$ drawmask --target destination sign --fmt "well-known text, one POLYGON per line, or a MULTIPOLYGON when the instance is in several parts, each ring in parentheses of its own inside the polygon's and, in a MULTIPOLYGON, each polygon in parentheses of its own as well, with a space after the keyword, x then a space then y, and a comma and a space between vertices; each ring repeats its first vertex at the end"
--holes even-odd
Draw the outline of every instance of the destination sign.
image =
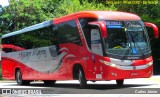
POLYGON ((108 21, 107 20, 106 25, 122 25, 120 21, 108 21))

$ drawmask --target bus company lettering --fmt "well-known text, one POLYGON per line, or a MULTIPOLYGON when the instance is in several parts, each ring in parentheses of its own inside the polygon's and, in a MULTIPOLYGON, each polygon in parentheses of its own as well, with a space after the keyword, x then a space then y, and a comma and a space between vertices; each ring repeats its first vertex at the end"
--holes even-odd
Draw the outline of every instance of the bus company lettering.
POLYGON ((138 27, 136 28, 142 27, 140 25, 130 24, 129 27, 136 27, 134 28, 138 27))
POLYGON ((38 48, 34 49, 30 51, 24 51, 26 52, 23 51, 19 53, 19 57, 17 58, 20 58, 22 60, 26 59, 27 60, 31 57, 36 57, 40 59, 42 56, 46 58, 47 56, 46 50, 42 49, 44 50, 36 49, 38 48))
POLYGON ((128 27, 133 28, 140 28, 142 26, 139 24, 137 24, 133 22, 127 22, 128 27))
POLYGON ((31 55, 32 52, 20 52, 19 55, 18 59, 19 57, 22 61, 24 59, 28 60, 31 55))
POLYGON ((116 21, 118 22, 108 22, 110 21, 106 22, 106 25, 122 25, 121 22, 116 21))
POLYGON ((47 55, 46 50, 44 50, 34 49, 32 55, 33 56, 38 56, 36 57, 41 58, 42 56, 47 57, 47 55))

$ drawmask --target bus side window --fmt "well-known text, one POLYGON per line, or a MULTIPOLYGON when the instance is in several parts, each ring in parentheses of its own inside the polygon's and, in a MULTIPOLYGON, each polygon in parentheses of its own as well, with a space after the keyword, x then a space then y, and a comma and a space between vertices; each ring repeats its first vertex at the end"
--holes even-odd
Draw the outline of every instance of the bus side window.
POLYGON ((66 42, 70 43, 74 43, 78 45, 82 45, 79 33, 76 23, 74 20, 69 21, 64 23, 64 28, 65 29, 64 32, 65 30, 64 34, 66 39, 66 42))
MULTIPOLYGON (((38 29, 36 33, 38 37, 37 38, 39 42, 40 43, 36 46, 40 47, 44 47, 48 45, 48 41, 47 36, 48 33, 47 29, 48 31, 47 27, 44 27, 46 28, 38 29)), ((36 37, 36 36, 35 35, 35 37, 36 37)))
POLYGON ((56 25, 52 26, 50 27, 52 27, 50 33, 49 31, 49 36, 48 34, 49 38, 51 45, 55 45, 58 44, 58 26, 56 25))
POLYGON ((63 26, 63 23, 59 23, 61 24, 57 24, 58 30, 58 43, 63 44, 61 43, 66 43, 66 39, 64 35, 65 28, 64 30, 63 26))
POLYGON ((32 32, 27 32, 29 33, 25 33, 21 35, 21 42, 20 46, 21 44, 23 48, 28 49, 32 49, 34 47, 33 42, 36 38, 33 38, 34 33, 32 32))
MULTIPOLYGON (((3 38, 2 41, 2 45, 5 44, 5 45, 9 44, 9 38, 7 37, 8 38, 3 38)), ((6 53, 10 52, 10 49, 4 47, 2 50, 4 50, 2 51, 6 53)))
POLYGON ((84 35, 85 38, 88 46, 91 50, 91 33, 88 32, 91 32, 92 26, 91 28, 88 24, 88 22, 96 21, 98 19, 90 18, 83 18, 79 19, 79 21, 81 25, 84 35))
POLYGON ((10 52, 14 52, 15 51, 13 47, 14 47, 15 39, 15 37, 13 36, 5 38, 3 38, 2 43, 3 44, 8 45, 8 47, 5 47, 3 48, 3 52, 8 53, 10 52))

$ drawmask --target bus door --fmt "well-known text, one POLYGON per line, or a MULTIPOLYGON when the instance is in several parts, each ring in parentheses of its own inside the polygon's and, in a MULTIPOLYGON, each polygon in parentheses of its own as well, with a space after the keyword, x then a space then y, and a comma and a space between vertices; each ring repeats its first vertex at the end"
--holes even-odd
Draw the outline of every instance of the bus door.
POLYGON ((101 75, 102 68, 103 67, 98 65, 99 63, 99 57, 102 56, 103 56, 102 42, 99 29, 97 28, 98 29, 93 28, 95 29, 91 29, 91 49, 92 55, 91 56, 92 62, 91 66, 92 64, 91 68, 93 72, 93 75, 94 79, 102 79, 102 73, 101 75))
POLYGON ((100 34, 99 29, 92 29, 91 32, 91 49, 92 53, 102 56, 103 56, 102 44, 100 34))

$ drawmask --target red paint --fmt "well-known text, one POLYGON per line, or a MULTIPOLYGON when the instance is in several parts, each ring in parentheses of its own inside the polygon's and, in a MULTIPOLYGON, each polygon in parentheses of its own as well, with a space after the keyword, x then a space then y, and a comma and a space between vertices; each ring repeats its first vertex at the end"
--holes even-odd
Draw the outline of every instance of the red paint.
POLYGON ((54 19, 53 23, 56 24, 66 21, 67 21, 79 18, 96 18, 100 19, 115 20, 140 20, 140 17, 134 14, 123 12, 108 11, 81 11, 83 12, 79 12, 64 16, 57 18, 54 19))
POLYGON ((159 37, 158 27, 154 24, 153 23, 145 22, 144 21, 145 26, 152 27, 154 32, 154 37, 157 38, 159 37))
POLYGON ((26 50, 24 48, 10 44, 4 44, 0 46, 2 47, 0 48, 9 48, 17 51, 24 50, 26 50))
POLYGON ((99 27, 101 31, 102 37, 105 38, 107 37, 107 31, 106 27, 105 22, 101 21, 96 21, 98 22, 89 22, 90 25, 95 25, 99 26, 99 27))
POLYGON ((152 57, 147 58, 142 60, 134 60, 132 65, 135 66, 145 65, 147 63, 151 62, 153 60, 152 57))

